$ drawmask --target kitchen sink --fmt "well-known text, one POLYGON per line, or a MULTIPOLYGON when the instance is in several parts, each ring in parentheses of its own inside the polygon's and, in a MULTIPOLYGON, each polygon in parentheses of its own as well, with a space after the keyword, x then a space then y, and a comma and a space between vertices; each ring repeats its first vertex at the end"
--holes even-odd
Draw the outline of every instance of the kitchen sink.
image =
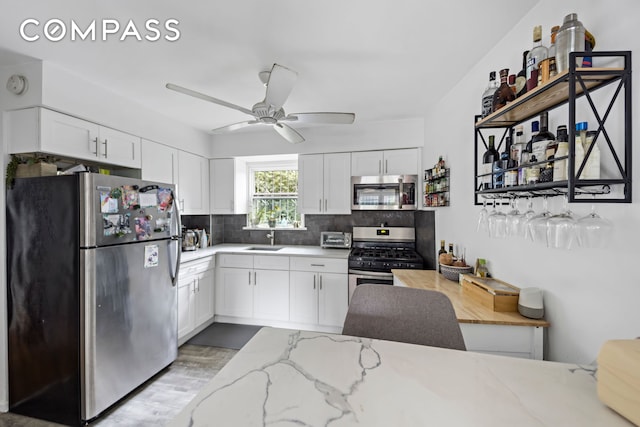
POLYGON ((244 250, 251 251, 278 251, 284 248, 281 247, 265 246, 252 246, 254 247, 249 247, 244 250))

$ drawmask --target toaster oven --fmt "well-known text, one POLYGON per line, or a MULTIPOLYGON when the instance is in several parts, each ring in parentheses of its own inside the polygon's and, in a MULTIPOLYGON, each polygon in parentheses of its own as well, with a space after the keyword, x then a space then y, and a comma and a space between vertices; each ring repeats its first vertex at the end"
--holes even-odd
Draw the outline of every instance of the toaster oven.
POLYGON ((344 248, 348 249, 352 247, 351 246, 352 234, 343 232, 321 232, 320 246, 323 248, 344 248))

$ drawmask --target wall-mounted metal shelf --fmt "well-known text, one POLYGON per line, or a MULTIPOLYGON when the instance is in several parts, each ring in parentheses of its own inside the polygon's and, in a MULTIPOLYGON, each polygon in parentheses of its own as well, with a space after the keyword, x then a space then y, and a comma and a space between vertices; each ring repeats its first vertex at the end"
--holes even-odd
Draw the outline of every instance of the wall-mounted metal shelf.
MULTIPOLYGON (((474 185, 475 205, 482 204, 481 198, 504 198, 561 195, 567 195, 569 202, 631 203, 632 140, 631 87, 631 51, 616 51, 612 52, 570 52, 569 69, 548 81, 545 85, 537 87, 499 110, 486 117, 475 116, 474 127, 475 180, 474 185), (618 176, 611 178, 593 180, 577 179, 573 177, 580 176, 591 153, 591 148, 586 153, 582 163, 575 166, 575 144, 569 143, 567 180, 487 190, 481 190, 482 176, 478 174, 479 158, 488 146, 481 129, 504 129, 498 147, 502 146, 504 139, 510 134, 515 125, 530 119, 545 111, 549 111, 562 105, 568 104, 568 117, 567 126, 570 142, 575 140, 576 100, 581 97, 585 98, 597 122, 595 141, 599 143, 600 151, 609 150, 618 176), (621 156, 616 151, 605 126, 613 107, 618 102, 623 102, 624 140, 621 156), (600 114, 591 95, 594 91, 611 84, 617 84, 604 114, 600 114), (605 58, 624 66, 607 68, 576 68, 576 59, 585 56, 605 58), (615 193, 617 197, 613 197, 611 186, 621 186, 622 190, 615 193), (595 197, 584 197, 591 194, 595 197)), ((546 159, 538 163, 547 163, 546 159)))

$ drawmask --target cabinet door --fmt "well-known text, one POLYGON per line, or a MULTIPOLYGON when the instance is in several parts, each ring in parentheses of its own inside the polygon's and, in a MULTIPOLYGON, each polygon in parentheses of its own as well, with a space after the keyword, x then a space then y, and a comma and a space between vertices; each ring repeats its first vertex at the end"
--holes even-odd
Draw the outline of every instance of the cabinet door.
POLYGON ((195 283, 196 279, 195 276, 187 276, 187 277, 179 279, 178 284, 178 337, 179 339, 193 330, 195 326, 194 299, 195 283))
POLYGON ((324 207, 323 192, 323 154, 315 154, 313 155, 301 155, 298 159, 298 209, 300 213, 309 214, 317 214, 322 213, 324 207))
POLYGON ((258 319, 263 319, 289 321, 289 272, 277 270, 254 270, 254 317, 258 319))
POLYGON ((363 152, 355 152, 351 153, 351 176, 356 176, 379 175, 383 173, 383 151, 365 151, 363 152))
POLYGON ((418 149, 402 149, 400 150, 389 150, 384 152, 384 174, 393 175, 403 175, 408 174, 415 175, 419 174, 419 163, 420 161, 418 153, 418 149))
POLYGON ((212 159, 210 162, 210 192, 211 196, 210 203, 212 214, 233 214, 235 203, 234 184, 234 163, 233 159, 212 159))
POLYGON ((214 270, 208 270, 198 276, 196 284, 195 303, 195 327, 196 327, 209 320, 213 317, 214 313, 214 270))
POLYGON ((321 273, 319 276, 319 282, 318 321, 319 325, 343 327, 348 307, 348 275, 344 274, 328 273, 321 273))
POLYGON ((176 184, 178 177, 178 151, 177 149, 147 140, 142 140, 142 171, 141 173, 142 179, 157 182, 171 184, 176 184))
POLYGON ((218 267, 215 282, 216 289, 215 302, 215 312, 221 315, 235 316, 240 317, 252 317, 253 313, 253 285, 252 270, 248 269, 241 269, 218 267))
POLYGON ((136 168, 141 168, 141 141, 139 137, 127 133, 101 126, 99 132, 100 132, 99 141, 99 159, 100 161, 127 167, 136 168))
POLYGON ((74 158, 91 160, 95 161, 98 160, 99 146, 99 125, 49 110, 41 108, 40 113, 41 139, 40 144, 41 151, 45 152, 74 158))
POLYGON ((323 213, 328 214, 351 214, 351 185, 350 181, 351 157, 350 153, 324 154, 324 186, 323 184, 324 200, 323 213))
POLYGON ((317 273, 310 272, 290 271, 290 321, 295 322, 316 324, 318 321, 318 280, 317 273))
POLYGON ((179 151, 178 156, 179 163, 178 170, 179 177, 178 181, 179 191, 179 199, 182 209, 182 214, 207 214, 209 207, 208 195, 209 177, 209 161, 202 157, 187 152, 179 151))

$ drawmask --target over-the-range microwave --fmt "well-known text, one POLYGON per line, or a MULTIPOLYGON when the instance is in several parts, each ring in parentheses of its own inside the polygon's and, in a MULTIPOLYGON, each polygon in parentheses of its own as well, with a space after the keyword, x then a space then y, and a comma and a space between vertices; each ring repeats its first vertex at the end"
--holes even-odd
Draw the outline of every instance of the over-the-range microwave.
POLYGON ((352 192, 352 210, 417 210, 417 195, 418 175, 382 175, 380 176, 356 176, 351 178, 352 192))

